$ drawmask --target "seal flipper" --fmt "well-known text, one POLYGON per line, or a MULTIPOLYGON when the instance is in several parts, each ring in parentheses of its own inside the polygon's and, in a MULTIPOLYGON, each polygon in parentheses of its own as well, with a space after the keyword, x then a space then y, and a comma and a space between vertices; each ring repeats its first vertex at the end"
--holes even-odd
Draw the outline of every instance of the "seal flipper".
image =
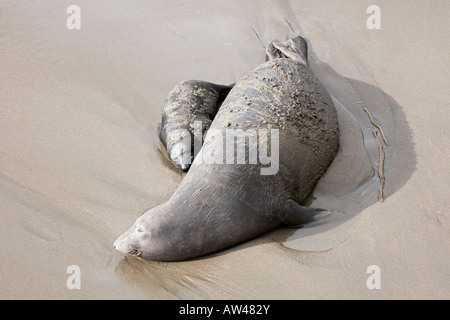
POLYGON ((299 61, 306 65, 308 65, 307 59, 308 53, 307 43, 305 39, 299 36, 292 38, 281 44, 279 41, 272 41, 267 45, 266 52, 270 60, 281 58, 288 58, 299 61))
POLYGON ((291 199, 289 199, 286 203, 282 218, 283 223, 290 227, 299 227, 305 224, 315 221, 319 220, 332 213, 328 210, 324 209, 316 208, 305 207, 300 205, 291 199))

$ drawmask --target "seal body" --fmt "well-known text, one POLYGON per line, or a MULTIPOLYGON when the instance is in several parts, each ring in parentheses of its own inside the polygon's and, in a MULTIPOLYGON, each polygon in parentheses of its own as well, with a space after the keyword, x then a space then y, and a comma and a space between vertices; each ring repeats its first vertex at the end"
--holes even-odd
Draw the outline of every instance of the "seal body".
MULTIPOLYGON (((152 260, 173 261, 194 258, 230 247, 265 233, 282 225, 299 226, 309 222, 326 210, 301 206, 336 155, 339 145, 339 130, 336 111, 329 95, 307 66, 306 59, 306 42, 299 36, 283 44, 276 42, 269 44, 267 52, 271 60, 263 64, 238 81, 229 93, 215 116, 200 152, 179 187, 167 202, 144 213, 128 231, 116 240, 115 247, 120 251, 152 260), (250 158, 253 147, 250 142, 251 135, 246 139, 236 139, 235 147, 245 144, 246 163, 231 163, 217 156, 226 145, 227 130, 244 133, 262 131, 277 140, 270 139, 271 155, 278 154, 277 169, 263 175, 261 169, 267 167, 267 163, 251 163, 250 158), (214 163, 205 163, 204 156, 216 154, 214 163)), ((261 134, 256 148, 261 147, 261 134)))

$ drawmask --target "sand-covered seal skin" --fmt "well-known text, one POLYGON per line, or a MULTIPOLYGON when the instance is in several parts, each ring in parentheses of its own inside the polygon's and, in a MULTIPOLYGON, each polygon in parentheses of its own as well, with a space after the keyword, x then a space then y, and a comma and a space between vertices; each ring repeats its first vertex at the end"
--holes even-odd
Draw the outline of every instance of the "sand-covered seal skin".
MULTIPOLYGON (((150 260, 176 261, 194 258, 228 248, 263 234, 283 225, 298 227, 330 212, 326 210, 301 206, 313 190, 317 182, 334 159, 339 147, 339 130, 336 111, 332 99, 307 66, 307 46, 303 38, 297 37, 283 43, 271 42, 266 50, 270 60, 249 73, 238 82, 229 93, 213 120, 201 150, 179 187, 167 202, 144 213, 129 230, 117 239, 114 245, 120 251, 150 260), (200 156, 217 150, 224 142, 212 136, 209 132, 224 132, 230 128, 248 130, 277 130, 279 137, 278 150, 270 150, 279 153, 279 165, 273 174, 261 174, 262 163, 250 164, 206 164, 199 160, 200 156)), ((249 149, 245 149, 248 160, 249 149)))
POLYGON ((170 92, 165 104, 163 111, 162 120, 158 126, 158 130, 160 141, 166 149, 168 157, 177 168, 183 171, 188 171, 194 157, 194 124, 196 120, 202 123, 202 133, 208 130, 216 114, 218 109, 233 85, 225 86, 198 80, 188 80, 180 83, 170 92))

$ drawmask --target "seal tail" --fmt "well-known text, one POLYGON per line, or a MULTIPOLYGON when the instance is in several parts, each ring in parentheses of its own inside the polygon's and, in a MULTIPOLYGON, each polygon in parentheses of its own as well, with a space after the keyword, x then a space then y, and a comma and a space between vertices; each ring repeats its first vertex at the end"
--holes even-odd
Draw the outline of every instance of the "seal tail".
POLYGON ((308 66, 307 58, 308 54, 308 49, 306 40, 302 36, 297 36, 286 41, 282 43, 276 40, 270 42, 266 48, 266 52, 270 60, 281 58, 288 58, 299 61, 308 66))

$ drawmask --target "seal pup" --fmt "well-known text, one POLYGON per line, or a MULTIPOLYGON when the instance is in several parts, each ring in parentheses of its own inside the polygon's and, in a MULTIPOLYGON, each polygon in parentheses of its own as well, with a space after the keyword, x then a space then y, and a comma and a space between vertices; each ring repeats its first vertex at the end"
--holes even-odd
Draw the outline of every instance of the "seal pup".
POLYGON ((166 100, 161 121, 158 125, 158 135, 170 161, 181 171, 187 171, 193 161, 195 153, 195 148, 194 123, 197 121, 202 123, 202 136, 209 128, 221 104, 233 86, 234 85, 225 86, 198 80, 188 80, 180 83, 170 92, 166 100))
MULTIPOLYGON (((295 37, 283 43, 274 41, 269 44, 266 51, 270 60, 253 70, 234 85, 216 113, 202 147, 181 184, 168 201, 145 212, 132 227, 115 241, 114 246, 119 251, 146 259, 162 261, 177 261, 194 258, 228 248, 261 235, 283 225, 299 227, 330 211, 306 207, 301 205, 312 192, 316 184, 333 160, 339 147, 339 129, 336 112, 332 99, 308 67, 306 41, 301 37, 295 37), (270 153, 279 157, 275 170, 269 170, 269 174, 263 174, 266 162, 251 163, 249 159, 252 148, 249 139, 237 139, 236 151, 241 143, 245 145, 246 164, 222 162, 204 163, 205 155, 220 154, 226 136, 225 131, 230 129, 246 131, 251 130, 270 131, 270 153)), ((264 139, 259 138, 258 148, 264 139)))

